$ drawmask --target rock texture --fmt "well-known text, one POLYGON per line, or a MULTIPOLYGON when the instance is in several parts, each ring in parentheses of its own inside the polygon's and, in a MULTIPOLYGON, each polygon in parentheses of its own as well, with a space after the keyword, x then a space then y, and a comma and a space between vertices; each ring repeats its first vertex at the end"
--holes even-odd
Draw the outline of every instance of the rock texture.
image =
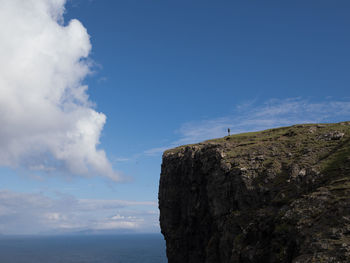
POLYGON ((230 136, 193 145, 183 146, 164 152, 159 190, 159 201, 161 230, 166 240, 168 263, 201 263, 238 262, 242 263, 287 262, 299 263, 304 262, 350 262, 350 121, 336 124, 300 125, 230 136))

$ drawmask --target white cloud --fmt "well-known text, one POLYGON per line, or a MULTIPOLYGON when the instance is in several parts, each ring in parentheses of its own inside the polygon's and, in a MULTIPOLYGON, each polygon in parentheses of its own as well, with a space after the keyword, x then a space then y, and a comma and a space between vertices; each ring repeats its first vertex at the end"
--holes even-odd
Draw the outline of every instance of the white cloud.
POLYGON ((139 227, 137 223, 136 222, 124 221, 109 221, 105 222, 100 222, 96 225, 95 229, 98 230, 103 230, 120 229, 134 229, 139 227))
POLYGON ((162 152, 163 152, 169 148, 167 147, 158 147, 154 148, 144 151, 144 154, 147 156, 154 156, 162 152))
POLYGON ((79 202, 80 209, 85 210, 109 209, 111 209, 128 206, 157 206, 157 202, 145 201, 137 201, 117 200, 113 200, 93 199, 80 199, 79 202))
POLYGON ((116 181, 120 178, 114 171, 103 150, 97 149, 101 132, 106 121, 106 116, 94 110, 93 105, 89 100, 87 93, 87 87, 82 84, 83 80, 90 71, 88 58, 91 48, 89 36, 83 25, 78 20, 72 19, 67 25, 63 25, 63 16, 65 0, 0 0, 0 121, 1 125, 0 134, 0 165, 5 166, 30 168, 48 172, 55 170, 61 172, 85 176, 95 174, 106 176, 116 181))
POLYGON ((227 135, 227 128, 231 128, 231 134, 253 131, 262 130, 276 127, 293 125, 303 123, 335 122, 340 121, 349 120, 350 116, 350 100, 327 100, 315 102, 300 98, 290 98, 288 99, 272 99, 267 101, 262 104, 255 102, 238 105, 232 115, 210 120, 205 120, 198 122, 192 122, 186 123, 177 131, 180 135, 179 140, 173 143, 178 145, 181 144, 193 143, 209 139, 220 137, 227 135))
POLYGON ((303 123, 336 122, 350 120, 350 99, 338 100, 332 100, 332 98, 322 101, 314 102, 300 98, 290 98, 288 99, 272 99, 261 104, 256 101, 237 105, 235 109, 231 115, 213 119, 189 122, 182 125, 176 132, 178 135, 179 139, 166 146, 153 148, 144 152, 145 155, 152 155, 161 154, 164 150, 186 144, 196 143, 202 141, 215 138, 222 137, 227 135, 227 129, 230 128, 232 134, 262 130, 276 127, 293 125, 303 123))
POLYGON ((111 217, 112 220, 116 220, 125 219, 125 217, 120 215, 121 214, 117 214, 117 215, 111 217))
POLYGON ((227 135, 227 128, 231 128, 231 133, 237 133, 267 129, 282 126, 286 126, 301 123, 308 123, 331 122, 343 121, 349 119, 350 115, 350 101, 346 100, 342 101, 338 100, 328 100, 316 102, 312 102, 308 100, 300 98, 292 98, 288 99, 272 99, 260 105, 255 103, 245 104, 244 107, 239 106, 232 116, 206 121, 199 123, 188 123, 181 127, 179 131, 183 137, 178 142, 187 142, 190 140, 199 140, 220 137, 227 135))
POLYGON ((141 232, 159 232, 158 220, 159 214, 156 202, 116 200, 77 199, 71 196, 60 195, 59 198, 48 197, 43 194, 20 193, 4 190, 0 190, 0 234, 14 234, 63 233, 89 230, 90 231, 106 230, 110 231, 121 230, 129 230, 141 232))

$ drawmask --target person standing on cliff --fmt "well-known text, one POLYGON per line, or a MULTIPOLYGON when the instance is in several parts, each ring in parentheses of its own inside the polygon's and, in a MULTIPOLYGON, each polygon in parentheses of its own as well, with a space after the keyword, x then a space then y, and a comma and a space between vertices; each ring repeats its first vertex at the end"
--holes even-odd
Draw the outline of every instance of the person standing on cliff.
POLYGON ((230 128, 227 129, 228 133, 228 136, 230 136, 230 128))

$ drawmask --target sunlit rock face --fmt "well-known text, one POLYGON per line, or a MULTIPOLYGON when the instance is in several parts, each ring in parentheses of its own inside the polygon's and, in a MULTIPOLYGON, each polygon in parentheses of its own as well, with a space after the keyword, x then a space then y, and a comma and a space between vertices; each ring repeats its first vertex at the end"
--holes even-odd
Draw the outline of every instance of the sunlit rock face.
POLYGON ((238 262, 242 263, 287 262, 297 263, 312 262, 350 262, 350 121, 336 124, 320 124, 300 125, 230 136, 193 145, 183 146, 164 152, 159 190, 159 201, 161 230, 166 240, 169 263, 199 263, 238 262))

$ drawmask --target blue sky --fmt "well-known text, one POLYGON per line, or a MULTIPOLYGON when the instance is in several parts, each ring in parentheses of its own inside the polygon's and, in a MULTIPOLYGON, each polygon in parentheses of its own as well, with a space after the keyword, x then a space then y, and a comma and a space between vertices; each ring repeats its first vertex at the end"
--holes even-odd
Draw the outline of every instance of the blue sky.
POLYGON ((350 33, 350 1, 143 1, 71 0, 66 3, 62 0, 30 0, 32 6, 17 0, 6 0, 2 13, 0 36, 6 43, 0 45, 1 68, 5 72, 0 74, 0 114, 0 119, 9 129, 1 133, 0 172, 0 233, 12 234, 62 233, 86 230, 96 231, 159 232, 157 196, 162 151, 170 147, 224 136, 228 127, 236 133, 307 122, 334 122, 350 120, 350 33), (16 12, 25 16, 15 16, 16 12))

